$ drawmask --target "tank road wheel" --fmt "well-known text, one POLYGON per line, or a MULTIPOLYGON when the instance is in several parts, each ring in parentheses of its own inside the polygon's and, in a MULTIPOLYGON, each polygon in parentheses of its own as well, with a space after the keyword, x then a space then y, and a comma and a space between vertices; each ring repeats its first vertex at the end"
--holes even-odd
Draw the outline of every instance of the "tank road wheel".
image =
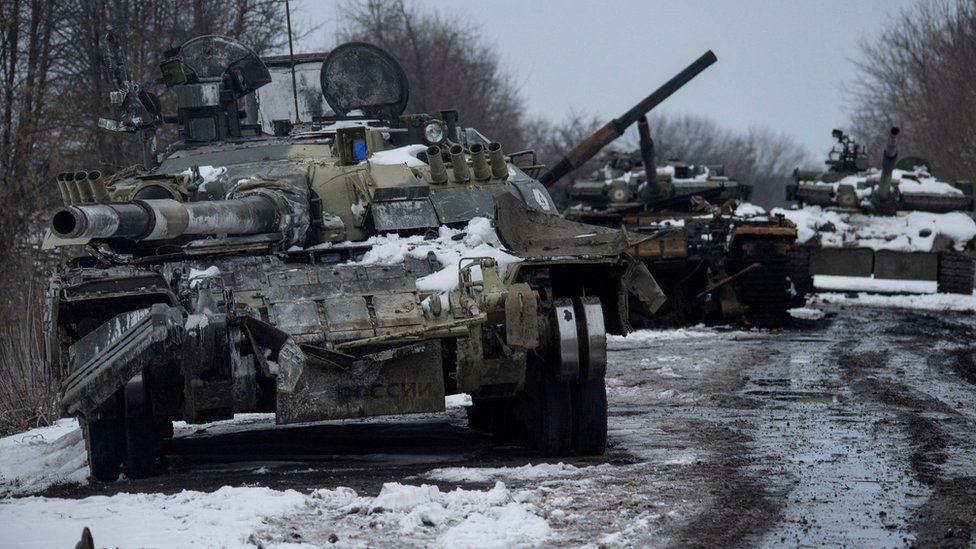
POLYGON ((572 384, 573 448, 577 454, 583 456, 596 456, 605 454, 607 442, 607 428, 608 416, 605 377, 607 362, 606 334, 603 313, 599 298, 593 297, 581 297, 576 303, 580 348, 580 378, 572 384))
POLYGON ((548 360, 539 360, 537 382, 529 391, 529 406, 532 428, 531 434, 539 454, 548 457, 568 456, 571 452, 573 435, 573 417, 571 383, 579 378, 579 345, 577 329, 576 314, 572 300, 561 298, 553 301, 551 324, 552 338, 548 360))
POLYGON ((572 400, 570 382, 558 380, 554 374, 544 374, 538 392, 538 401, 536 405, 537 420, 535 438, 537 449, 543 457, 560 457, 569 455, 572 447, 573 426, 572 421, 572 400))
POLYGON ((156 453, 162 428, 161 424, 154 420, 148 390, 141 374, 131 380, 123 390, 125 402, 123 427, 124 441, 124 468, 127 476, 134 479, 147 478, 152 476, 155 472, 156 453))
POLYGON ((99 482, 114 482, 119 478, 122 462, 122 428, 119 411, 110 408, 118 407, 117 397, 112 397, 100 407, 100 412, 98 419, 80 420, 85 441, 90 473, 91 477, 99 482))
POLYGON ((939 254, 938 278, 938 293, 972 294, 974 287, 974 268, 974 259, 965 254, 948 250, 939 254))

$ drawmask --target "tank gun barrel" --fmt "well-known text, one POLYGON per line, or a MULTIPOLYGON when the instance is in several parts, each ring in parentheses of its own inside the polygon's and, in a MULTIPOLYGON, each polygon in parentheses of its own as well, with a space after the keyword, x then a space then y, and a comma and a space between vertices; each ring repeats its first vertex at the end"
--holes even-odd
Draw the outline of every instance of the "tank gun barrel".
POLYGON ((243 235, 276 232, 280 230, 279 222, 281 217, 274 201, 263 195, 253 195, 235 199, 185 203, 170 199, 152 200, 139 200, 131 202, 80 204, 64 207, 54 214, 51 224, 54 233, 61 238, 90 238, 94 239, 119 238, 136 241, 149 240, 165 240, 187 235, 205 235, 226 234, 243 235))
POLYGON ((607 145, 623 134, 625 130, 642 116, 654 108, 694 78, 717 60, 716 54, 709 50, 679 73, 631 108, 621 116, 610 121, 573 148, 553 167, 542 175, 538 180, 548 188, 562 177, 576 169, 594 156, 607 145))
POLYGON ((898 158, 898 143, 900 131, 899 127, 891 127, 888 138, 883 154, 882 165, 882 173, 876 191, 879 199, 886 200, 891 196, 891 184, 892 174, 898 158))

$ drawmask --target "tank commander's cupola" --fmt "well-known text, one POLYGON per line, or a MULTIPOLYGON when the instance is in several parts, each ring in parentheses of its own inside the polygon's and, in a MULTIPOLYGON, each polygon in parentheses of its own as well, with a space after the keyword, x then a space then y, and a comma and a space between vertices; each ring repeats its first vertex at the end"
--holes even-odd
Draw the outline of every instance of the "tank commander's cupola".
POLYGON ((165 53, 167 59, 160 64, 164 83, 175 92, 177 103, 177 120, 182 128, 183 137, 186 142, 207 142, 256 133, 258 129, 241 124, 242 112, 237 100, 271 82, 271 76, 263 61, 250 49, 233 39, 214 35, 208 35, 195 38, 165 53))

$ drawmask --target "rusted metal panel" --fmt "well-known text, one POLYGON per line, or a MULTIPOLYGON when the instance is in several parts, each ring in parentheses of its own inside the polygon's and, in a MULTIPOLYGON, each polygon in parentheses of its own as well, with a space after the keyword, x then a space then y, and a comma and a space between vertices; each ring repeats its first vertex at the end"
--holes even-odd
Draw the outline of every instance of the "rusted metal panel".
POLYGON ((907 280, 937 280, 938 274, 938 254, 921 252, 902 252, 887 250, 882 250, 874 253, 874 274, 876 278, 907 280))
POLYGON ((819 275, 852 276, 865 277, 871 276, 873 270, 874 252, 867 248, 812 248, 810 255, 810 275, 819 275))
POLYGON ((683 231, 677 230, 672 230, 655 234, 652 238, 639 244, 632 249, 635 256, 643 260, 654 260, 684 258, 688 255, 687 250, 687 241, 686 236, 683 231))

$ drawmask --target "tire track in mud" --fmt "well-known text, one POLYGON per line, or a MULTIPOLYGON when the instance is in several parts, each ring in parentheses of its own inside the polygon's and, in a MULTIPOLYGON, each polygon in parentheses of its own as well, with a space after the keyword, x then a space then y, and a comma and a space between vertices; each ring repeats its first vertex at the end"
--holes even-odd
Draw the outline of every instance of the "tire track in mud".
POLYGON ((779 518, 779 509, 761 482, 746 471, 753 459, 744 445, 752 439, 742 433, 729 427, 709 423, 700 425, 699 432, 704 447, 714 446, 716 451, 713 457, 696 466, 689 474, 700 475, 706 479, 703 483, 710 487, 709 494, 703 495, 702 502, 708 509, 699 514, 680 530, 668 547, 733 547, 742 545, 745 540, 762 532, 779 518))
MULTIPOLYGON (((976 477, 947 475, 943 468, 954 451, 971 452, 974 448, 972 437, 968 441, 947 432, 947 427, 962 427, 963 431, 973 435, 973 422, 947 403, 905 383, 883 378, 890 369, 889 351, 859 353, 842 353, 838 358, 852 389, 858 396, 893 408, 900 428, 908 435, 912 449, 908 461, 916 479, 930 490, 929 495, 909 519, 909 528, 915 535, 914 545, 924 547, 970 547, 976 527, 976 477)), ((922 349, 932 350, 923 361, 934 377, 947 370, 969 383, 976 383, 972 327, 932 315, 921 315, 915 322, 902 322, 886 331, 890 334, 908 337, 901 344, 901 351, 911 355, 922 349), (958 348, 942 350, 929 346, 936 343, 954 343, 958 348)))

